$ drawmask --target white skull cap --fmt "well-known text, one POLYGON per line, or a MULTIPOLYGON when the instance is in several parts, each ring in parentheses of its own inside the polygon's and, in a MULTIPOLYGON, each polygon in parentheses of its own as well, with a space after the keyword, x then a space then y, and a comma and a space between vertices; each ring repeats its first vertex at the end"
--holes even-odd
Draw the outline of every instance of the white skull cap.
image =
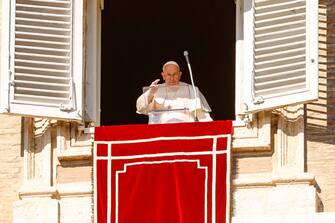
POLYGON ((177 62, 173 61, 169 61, 167 62, 163 65, 162 69, 164 72, 165 67, 168 65, 174 65, 178 67, 180 70, 180 67, 177 62))

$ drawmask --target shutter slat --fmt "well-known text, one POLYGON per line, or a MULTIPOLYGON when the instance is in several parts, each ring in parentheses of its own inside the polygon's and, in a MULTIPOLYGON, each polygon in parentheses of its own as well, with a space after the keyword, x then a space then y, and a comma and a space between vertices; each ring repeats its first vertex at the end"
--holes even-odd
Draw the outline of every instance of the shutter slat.
POLYGON ((282 66, 289 65, 293 63, 305 62, 305 55, 301 55, 295 55, 291 57, 289 57, 285 55, 284 57, 271 60, 263 60, 265 61, 255 63, 255 71, 261 70, 266 68, 269 67, 273 67, 271 68, 282 66))
POLYGON ((18 52, 25 52, 38 54, 49 55, 53 55, 66 56, 70 54, 70 50, 60 49, 55 48, 51 48, 35 46, 22 46, 19 45, 15 46, 15 51, 18 52))
POLYGON ((67 21, 71 19, 70 10, 71 9, 60 10, 56 11, 52 8, 47 7, 43 7, 43 10, 34 10, 34 8, 30 7, 21 7, 20 3, 19 5, 18 3, 16 6, 16 15, 23 18, 40 18, 43 20, 47 19, 63 21, 67 21))
POLYGON ((259 62, 270 60, 274 60, 278 58, 281 58, 285 56, 289 57, 297 55, 300 55, 304 53, 306 49, 304 48, 294 48, 296 49, 281 51, 273 52, 265 54, 256 54, 255 57, 259 62))
POLYGON ((46 68, 27 67, 24 66, 16 66, 15 68, 15 72, 20 72, 18 73, 24 72, 31 73, 29 72, 34 72, 35 74, 48 75, 46 74, 55 75, 61 75, 65 77, 69 77, 68 74, 69 71, 65 70, 61 70, 46 68))
POLYGON ((305 63, 305 55, 300 55, 290 58, 281 58, 277 60, 265 61, 266 62, 256 63, 255 66, 255 72, 267 70, 265 69, 274 69, 287 66, 291 66, 293 64, 305 63))
POLYGON ((53 82, 62 83, 66 84, 69 83, 69 79, 66 77, 46 75, 41 75, 25 73, 20 73, 16 72, 17 81, 18 80, 23 80, 28 81, 26 80, 36 81, 53 82))
POLYGON ((298 35, 305 34, 305 29, 302 27, 298 27, 300 28, 288 29, 286 27, 286 29, 275 32, 268 32, 263 34, 255 35, 256 42, 257 41, 265 41, 273 39, 279 39, 288 36, 294 35, 298 35))
POLYGON ((300 69, 294 69, 287 71, 283 72, 271 73, 269 74, 256 77, 255 78, 255 83, 264 82, 275 80, 280 80, 284 78, 288 78, 298 76, 300 76, 304 74, 305 70, 306 69, 302 68, 300 69))
MULTIPOLYGON (((15 32, 16 36, 17 36, 20 38, 24 38, 24 37, 28 38, 37 39, 44 39, 48 40, 52 42, 54 41, 63 42, 68 42, 70 37, 69 36, 68 34, 53 34, 49 32, 47 33, 37 32, 39 31, 31 29, 29 30, 33 32, 27 32, 19 31, 15 32)), ((20 30, 19 28, 18 30, 20 30)))
POLYGON ((53 50, 55 50, 60 49, 57 51, 62 50, 69 50, 71 43, 65 42, 53 42, 41 40, 35 39, 25 39, 17 38, 17 40, 15 42, 16 46, 23 46, 30 47, 43 48, 53 50))
POLYGON ((16 58, 19 59, 23 59, 27 57, 30 59, 35 60, 42 61, 46 61, 58 63, 67 63, 70 59, 69 57, 65 56, 61 56, 46 54, 47 55, 42 54, 26 53, 21 52, 17 52, 16 54, 16 58))
POLYGON ((23 55, 23 59, 21 54, 20 56, 16 56, 17 65, 21 66, 19 65, 29 64, 32 66, 36 66, 40 65, 42 67, 56 68, 57 67, 58 69, 69 70, 70 63, 66 63, 69 61, 48 61, 40 59, 38 60, 31 57, 28 58, 23 55))
POLYGON ((258 28, 257 33, 257 35, 266 34, 283 31, 295 29, 300 29, 304 27, 305 26, 305 22, 303 21, 294 21, 292 22, 288 22, 284 24, 275 24, 269 27, 264 27, 258 28))
POLYGON ((294 92, 306 88, 306 79, 305 75, 306 71, 306 0, 255 0, 254 7, 254 93, 255 97, 270 98, 281 94, 286 95, 291 91, 294 92))
POLYGON ((271 8, 281 6, 281 7, 286 6, 292 7, 292 5, 295 5, 303 2, 305 1, 297 0, 259 0, 255 1, 255 7, 271 8))
POLYGON ((269 89, 270 87, 273 88, 282 86, 282 82, 293 84, 297 83, 301 83, 301 80, 305 81, 305 76, 303 73, 302 75, 298 75, 288 78, 289 77, 284 77, 280 79, 275 80, 271 80, 265 81, 264 80, 260 83, 255 82, 255 88, 258 90, 269 89))
POLYGON ((18 31, 27 32, 31 32, 33 29, 34 33, 46 33, 53 34, 66 35, 66 36, 70 34, 71 30, 65 28, 59 27, 45 27, 39 26, 27 25, 21 24, 23 25, 17 24, 16 27, 18 31))
POLYGON ((21 4, 20 2, 16 4, 18 10, 26 8, 29 8, 31 12, 32 11, 36 11, 48 13, 69 13, 71 12, 69 8, 64 8, 64 4, 63 7, 58 5, 59 6, 54 5, 32 4, 26 4, 26 2, 22 2, 21 4))
POLYGON ((301 83, 293 84, 286 83, 285 85, 282 85, 278 87, 274 87, 270 89, 269 88, 261 90, 258 91, 262 94, 263 99, 264 97, 277 97, 284 94, 282 93, 285 92, 287 94, 291 94, 296 92, 300 92, 301 87, 302 88, 306 88, 305 83, 301 83))
POLYGON ((305 69, 306 63, 305 65, 305 61, 303 62, 297 63, 284 66, 272 67, 266 69, 258 70, 257 73, 258 75, 254 77, 256 78, 263 75, 270 75, 268 74, 277 75, 279 73, 288 72, 292 70, 299 69, 305 69))
POLYGON ((259 21, 255 23, 256 25, 256 27, 260 27, 264 26, 268 24, 279 23, 282 21, 285 23, 292 21, 294 19, 300 20, 305 18, 305 13, 304 9, 298 9, 300 10, 293 11, 289 11, 274 13, 265 14, 261 16, 257 16, 255 19, 259 21))
POLYGON ((17 63, 16 61, 17 66, 30 67, 43 68, 48 69, 61 70, 65 71, 69 71, 69 67, 70 65, 63 64, 59 65, 54 63, 48 63, 40 61, 29 61, 25 60, 25 61, 17 59, 17 63))
POLYGON ((15 80, 14 82, 16 86, 29 86, 27 85, 34 87, 38 88, 38 89, 42 88, 47 89, 51 89, 55 90, 66 89, 69 87, 68 84, 56 83, 49 82, 35 81, 27 80, 29 81, 15 80))
POLYGON ((24 94, 16 94, 14 99, 16 103, 19 103, 26 104, 28 100, 31 105, 50 106, 58 107, 60 103, 67 103, 68 99, 63 98, 65 97, 59 97, 43 96, 24 94))
POLYGON ((37 27, 42 26, 42 27, 45 26, 57 28, 64 28, 64 29, 68 28, 71 24, 71 22, 65 21, 58 21, 46 20, 27 18, 22 18, 18 17, 20 18, 16 18, 16 24, 23 25, 28 25, 37 27))
POLYGON ((21 3, 36 5, 51 5, 49 6, 53 5, 56 6, 67 7, 71 0, 51 0, 53 1, 47 0, 16 0, 20 5, 20 3, 23 4, 21 3))
POLYGON ((260 16, 272 14, 275 16, 279 13, 286 13, 292 11, 298 11, 302 9, 304 10, 305 8, 305 3, 301 1, 291 1, 286 3, 289 3, 287 4, 283 3, 279 4, 272 3, 266 6, 263 6, 259 5, 256 1, 255 8, 258 12, 255 16, 260 16))
POLYGON ((298 42, 288 43, 277 46, 273 46, 265 47, 260 49, 256 49, 255 51, 255 55, 262 55, 278 53, 285 51, 296 50, 301 49, 305 49, 305 43, 304 41, 300 41, 298 42))
POLYGON ((293 44, 292 43, 305 41, 305 34, 301 34, 297 35, 294 35, 288 36, 281 38, 265 41, 256 41, 255 46, 256 48, 260 49, 270 47, 281 46, 289 43, 293 44))
POLYGON ((44 89, 40 89, 25 87, 17 87, 17 90, 19 94, 25 93, 29 94, 34 93, 33 95, 38 95, 45 96, 45 95, 49 96, 53 96, 55 97, 60 96, 64 97, 68 96, 68 91, 56 90, 44 89))
POLYGON ((301 14, 299 15, 287 17, 275 18, 267 20, 256 22, 255 23, 255 27, 258 28, 267 28, 273 25, 282 24, 288 24, 293 23, 297 21, 300 21, 305 20, 305 15, 303 14, 301 14))

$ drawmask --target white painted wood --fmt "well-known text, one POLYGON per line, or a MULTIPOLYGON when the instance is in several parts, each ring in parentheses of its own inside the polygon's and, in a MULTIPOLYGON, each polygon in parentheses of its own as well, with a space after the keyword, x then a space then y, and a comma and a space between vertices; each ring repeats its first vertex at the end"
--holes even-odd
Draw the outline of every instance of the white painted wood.
POLYGON ((100 125, 100 94, 101 60, 100 55, 101 57, 101 10, 99 6, 100 1, 87 1, 86 18, 87 22, 86 31, 86 54, 86 70, 85 92, 85 121, 93 121, 96 126, 100 125))
POLYGON ((249 0, 244 0, 244 91, 244 95, 245 113, 252 112, 288 105, 307 102, 318 98, 318 1, 296 0, 281 0, 269 1, 257 0, 253 1, 249 0))
POLYGON ((0 106, 9 113, 30 116, 39 116, 52 118, 82 120, 83 89, 82 85, 83 75, 83 50, 84 46, 83 41, 83 0, 74 0, 54 1, 50 0, 38 1, 16 0, 4 5, 11 14, 4 20, 5 26, 9 31, 10 37, 2 43, 10 49, 8 55, 11 58, 9 62, 1 61, 4 64, 9 64, 8 69, 12 72, 2 72, 1 77, 1 102, 0 106), (8 94, 8 85, 10 89, 8 94))
MULTIPOLYGON (((3 33, 2 28, 3 30, 2 26, 2 22, 3 18, 2 19, 3 15, 3 5, 2 0, 0 0, 0 44, 2 39, 2 38, 1 34, 3 33)), ((0 45, 0 54, 3 50, 3 45, 0 45)), ((0 70, 1 68, 1 62, 0 64, 0 70)))
POLYGON ((0 112, 7 112, 8 110, 8 101, 9 84, 8 86, 9 80, 9 48, 10 28, 9 30, 10 16, 11 11, 10 8, 10 1, 3 1, 1 2, 2 6, 2 10, 1 31, 1 45, 0 70, 0 90, 1 88, 0 95, 0 112))
POLYGON ((239 120, 238 114, 242 114, 243 112, 243 99, 242 101, 243 95, 243 77, 244 69, 243 65, 244 60, 243 56, 244 51, 243 49, 244 43, 243 36, 243 13, 244 7, 243 0, 239 0, 237 1, 236 2, 236 41, 235 45, 236 49, 235 56, 235 110, 236 120, 239 120))

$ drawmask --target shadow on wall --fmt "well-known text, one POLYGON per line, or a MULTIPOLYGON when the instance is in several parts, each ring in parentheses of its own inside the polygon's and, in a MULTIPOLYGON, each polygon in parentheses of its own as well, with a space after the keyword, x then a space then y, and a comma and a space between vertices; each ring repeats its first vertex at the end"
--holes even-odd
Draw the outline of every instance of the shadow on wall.
POLYGON ((319 23, 319 100, 315 102, 306 105, 306 113, 307 111, 306 124, 307 140, 310 141, 331 144, 335 144, 335 51, 332 46, 335 44, 335 35, 334 37, 335 27, 329 22, 335 15, 335 4, 325 0, 323 5, 321 0, 320 2, 319 23))

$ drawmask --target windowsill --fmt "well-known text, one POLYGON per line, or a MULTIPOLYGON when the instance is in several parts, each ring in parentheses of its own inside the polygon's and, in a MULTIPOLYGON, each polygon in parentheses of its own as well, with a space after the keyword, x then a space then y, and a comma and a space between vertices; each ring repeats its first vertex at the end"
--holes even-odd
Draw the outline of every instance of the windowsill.
POLYGON ((234 120, 233 123, 233 127, 246 127, 246 123, 242 120, 234 120))
MULTIPOLYGON (((246 127, 246 123, 242 120, 233 120, 233 127, 246 127)), ((85 134, 94 134, 95 128, 93 127, 88 127, 90 128, 85 128, 84 131, 85 134)))
MULTIPOLYGON (((271 112, 258 112, 250 123, 249 127, 246 122, 242 120, 237 120, 239 119, 233 121, 233 126, 234 130, 232 144, 232 151, 237 153, 248 152, 267 152, 271 151, 271 128, 270 119, 271 121, 271 112)), ((94 134, 94 127, 84 128, 84 133, 89 134, 94 134)))

